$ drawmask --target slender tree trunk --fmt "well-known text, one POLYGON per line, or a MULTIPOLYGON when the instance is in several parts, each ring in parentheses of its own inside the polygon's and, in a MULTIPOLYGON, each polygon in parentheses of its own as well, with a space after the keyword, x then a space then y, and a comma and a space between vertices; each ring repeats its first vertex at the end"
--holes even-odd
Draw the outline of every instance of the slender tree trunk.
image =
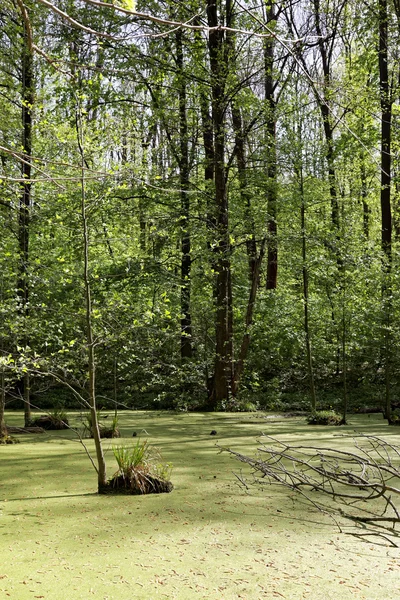
POLYGON ((316 394, 312 354, 312 348, 309 321, 309 293, 307 259, 306 221, 306 210, 304 190, 304 184, 302 167, 296 171, 300 186, 301 208, 301 228, 302 250, 302 266, 303 288, 304 323, 304 325, 306 348, 307 366, 308 370, 311 401, 311 408, 312 412, 316 412, 316 394))
POLYGON ((184 64, 182 38, 182 31, 180 28, 176 33, 177 63, 178 86, 179 100, 179 114, 180 148, 179 161, 181 196, 181 316, 181 359, 190 359, 192 356, 192 328, 190 307, 191 301, 191 241, 189 228, 190 218, 190 201, 188 192, 189 184, 189 151, 188 136, 186 86, 184 74, 184 64))
POLYGON ((235 100, 232 100, 232 119, 235 136, 235 151, 236 155, 241 198, 245 213, 245 220, 249 228, 249 235, 247 235, 246 245, 249 270, 249 278, 250 286, 245 321, 245 330, 242 338, 238 356, 235 363, 234 374, 232 385, 232 395, 236 396, 238 392, 246 361, 250 344, 251 338, 250 332, 253 321, 253 316, 257 293, 259 285, 261 265, 265 254, 265 248, 267 241, 267 236, 261 242, 259 253, 257 251, 257 245, 254 220, 251 211, 251 194, 247 179, 247 171, 245 145, 242 118, 240 109, 235 100))
POLYGON ((395 182, 395 191, 393 199, 393 231, 395 238, 396 242, 400 241, 400 185, 399 181, 400 175, 400 170, 396 169, 393 173, 393 178, 395 182))
MULTIPOLYGON (((327 40, 323 33, 321 25, 321 15, 320 0, 314 0, 315 23, 318 42, 318 46, 322 64, 323 77, 324 81, 322 97, 317 94, 317 99, 320 109, 323 123, 326 145, 326 156, 328 171, 329 190, 331 205, 331 218, 334 228, 338 231, 339 225, 339 206, 336 179, 336 172, 334 154, 334 147, 332 118, 329 93, 330 93, 331 77, 330 56, 327 47, 327 40)), ((333 35, 336 35, 336 30, 333 35)))
POLYGON ((379 0, 380 13, 379 58, 380 85, 381 97, 381 188, 382 240, 382 249, 387 263, 385 268, 390 270, 391 266, 392 238, 392 228, 391 205, 390 199, 391 193, 391 131, 392 109, 390 97, 389 78, 388 74, 387 29, 387 5, 386 0, 379 0))
POLYGON ((253 316, 260 276, 260 270, 265 253, 265 249, 267 238, 265 237, 261 242, 259 253, 253 265, 252 276, 245 320, 245 330, 242 339, 238 357, 235 365, 234 376, 232 386, 232 395, 236 396, 244 370, 245 362, 246 361, 250 344, 251 338, 250 332, 253 321, 253 316))
MULTIPOLYGON (((22 137, 23 159, 21 163, 21 175, 26 182, 22 183, 19 201, 18 236, 19 256, 19 262, 17 288, 18 310, 21 317, 24 329, 23 338, 20 342, 23 347, 29 346, 29 337, 27 332, 29 312, 29 235, 32 185, 31 180, 32 128, 32 113, 34 100, 33 56, 27 29, 28 25, 24 19, 21 62, 22 84, 22 137)), ((24 403, 24 416, 25 426, 28 426, 31 418, 29 374, 25 374, 17 384, 18 392, 24 403)))
POLYGON ((4 366, 1 370, 1 378, 0 383, 1 387, 0 392, 0 439, 6 437, 8 434, 5 422, 5 369, 4 366))
POLYGON ((85 309, 85 320, 86 340, 88 367, 88 391, 92 430, 96 452, 98 481, 98 491, 101 492, 107 484, 106 464, 101 439, 97 413, 96 394, 96 371, 95 342, 92 323, 92 306, 90 276, 89 270, 90 266, 89 248, 90 244, 89 231, 87 213, 87 206, 85 182, 85 166, 83 125, 79 104, 77 104, 76 123, 77 137, 81 160, 81 209, 83 252, 83 274, 85 309))
POLYGON ((390 89, 388 69, 388 27, 387 0, 379 0, 379 64, 380 86, 381 110, 381 214, 382 218, 381 239, 382 250, 386 261, 385 270, 390 272, 392 257, 392 226, 391 203, 391 135, 392 105, 390 97, 390 89))
POLYGON ((244 206, 245 220, 248 230, 246 237, 246 245, 249 268, 249 279, 252 283, 254 270, 257 260, 257 246, 255 230, 255 224, 251 209, 251 191, 248 184, 245 145, 242 117, 239 106, 237 105, 236 98, 232 102, 232 120, 235 137, 235 150, 237 163, 238 175, 242 205, 244 206))
POLYGON ((361 157, 360 178, 361 176, 361 195, 363 211, 363 232, 366 240, 369 240, 370 220, 370 210, 367 199, 368 194, 367 191, 367 182, 365 164, 365 158, 363 154, 361 157))
MULTIPOLYGON (((205 209, 201 207, 201 216, 205 215, 207 227, 207 248, 210 258, 212 273, 216 272, 214 256, 215 258, 215 253, 213 249, 212 241, 215 237, 216 226, 215 211, 215 202, 211 202, 214 196, 214 145, 213 124, 210 112, 210 103, 207 90, 204 85, 199 84, 199 99, 201 119, 201 125, 204 153, 204 174, 206 205, 205 209)), ((214 372, 210 377, 209 373, 207 357, 207 344, 208 338, 206 326, 204 335, 205 359, 206 368, 205 373, 206 383, 208 395, 208 399, 205 405, 205 409, 212 409, 214 405, 213 401, 214 379, 214 372)), ((200 31, 196 30, 195 33, 196 46, 199 53, 202 53, 203 41, 200 31)), ((216 287, 214 284, 213 291, 214 302, 216 303, 216 287)), ((194 25, 200 25, 200 20, 195 18, 194 25)))
MULTIPOLYGON (((214 232, 216 222, 215 217, 215 207, 211 200, 213 194, 214 184, 214 143, 213 124, 212 117, 210 113, 210 103, 207 90, 204 85, 199 84, 199 99, 201 119, 201 126, 205 159, 204 164, 204 170, 205 190, 207 198, 207 224, 210 235, 215 233, 214 232)), ((202 52, 203 40, 200 32, 196 29, 195 34, 196 46, 198 51, 202 52)), ((200 26, 200 19, 195 19, 194 24, 200 26)), ((208 240, 209 246, 211 245, 208 240)))
MULTIPOLYGON (((276 151, 276 110, 274 94, 275 88, 275 84, 273 72, 275 39, 272 37, 267 37, 264 42, 264 61, 265 83, 266 118, 267 122, 266 129, 267 138, 266 143, 268 155, 266 168, 267 184, 266 196, 267 194, 268 230, 267 274, 266 283, 267 290, 273 289, 277 288, 278 262, 277 223, 277 185, 276 178, 277 174, 276 151)), ((266 2, 267 22, 269 25, 275 18, 275 4, 273 0, 272 2, 266 2)))
POLYGON ((384 327, 385 379, 385 409, 387 420, 391 421, 390 375, 391 334, 391 280, 392 258, 392 224, 391 201, 391 136, 392 106, 388 64, 388 9, 387 0, 378 0, 379 16, 379 51, 378 55, 381 114, 381 237, 381 244, 383 256, 383 273, 382 304, 384 327))
MULTIPOLYGON (((348 396, 347 373, 347 350, 346 346, 347 336, 346 313, 345 302, 345 292, 346 288, 344 282, 343 291, 344 295, 342 309, 342 361, 343 383, 343 408, 342 413, 343 421, 345 424, 347 420, 348 404, 348 396)), ((344 279, 346 275, 344 270, 343 275, 344 279)))

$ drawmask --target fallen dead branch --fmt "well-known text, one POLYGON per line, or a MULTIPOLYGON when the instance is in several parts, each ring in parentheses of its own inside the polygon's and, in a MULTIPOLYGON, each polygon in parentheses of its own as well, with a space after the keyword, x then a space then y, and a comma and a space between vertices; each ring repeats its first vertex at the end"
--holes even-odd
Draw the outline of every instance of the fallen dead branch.
POLYGON ((40 434, 45 433, 45 429, 39 426, 25 427, 7 426, 7 430, 9 434, 40 434))
MULTIPOLYGON (((400 447, 375 436, 360 435, 352 438, 354 450, 344 450, 314 446, 291 445, 269 436, 262 436, 256 457, 247 456, 228 448, 219 447, 252 468, 252 481, 242 475, 234 473, 241 485, 249 489, 249 485, 279 484, 299 494, 319 510, 332 516, 340 528, 338 517, 344 517, 360 525, 372 525, 376 528, 369 535, 386 535, 388 531, 397 536, 396 527, 400 522, 400 510, 395 501, 400 492, 400 447)), ((348 443, 349 438, 342 437, 348 443)))

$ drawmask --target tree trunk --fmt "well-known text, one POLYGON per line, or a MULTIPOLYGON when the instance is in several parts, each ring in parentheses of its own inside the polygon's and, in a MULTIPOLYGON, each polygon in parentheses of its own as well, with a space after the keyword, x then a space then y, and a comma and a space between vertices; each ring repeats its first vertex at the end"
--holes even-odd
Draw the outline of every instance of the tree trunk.
POLYGON ((251 213, 251 194, 247 180, 246 163, 245 143, 241 111, 234 98, 232 101, 232 119, 235 136, 235 150, 236 156, 241 199, 244 207, 245 215, 245 220, 249 227, 249 235, 246 236, 246 244, 249 272, 249 278, 250 286, 245 321, 245 330, 242 339, 238 356, 235 362, 234 373, 232 385, 232 396, 236 396, 238 392, 240 383, 244 370, 245 362, 247 358, 251 338, 250 331, 253 320, 254 309, 259 283, 261 267, 265 252, 265 248, 267 241, 267 236, 261 242, 259 254, 257 252, 257 245, 254 220, 251 213))
MULTIPOLYGON (((24 332, 19 343, 25 348, 29 345, 28 325, 29 309, 29 236, 32 185, 31 180, 32 128, 32 112, 34 101, 33 56, 27 29, 28 25, 24 18, 21 62, 22 84, 22 112, 21 116, 22 128, 22 139, 23 159, 21 163, 21 175, 26 182, 22 183, 19 201, 18 234, 19 260, 17 288, 18 310, 22 320, 24 332)), ((31 417, 29 380, 28 376, 22 376, 17 385, 19 395, 24 399, 25 426, 29 425, 31 417)))
POLYGON ((257 260, 257 246, 255 230, 255 224, 251 209, 251 191, 248 184, 246 169, 246 160, 245 143, 242 118, 240 108, 237 104, 236 99, 233 99, 231 108, 232 114, 232 120, 235 137, 235 152, 236 156, 238 173, 241 201, 244 207, 245 222, 248 227, 248 234, 246 231, 246 245, 249 269, 249 279, 251 284, 253 278, 253 274, 257 260))
POLYGON ((363 232, 366 240, 369 240, 370 220, 370 210, 367 199, 367 183, 364 152, 361 157, 361 166, 360 170, 361 184, 361 194, 363 210, 363 232))
MULTIPOLYGON (((278 265, 277 222, 277 191, 276 178, 277 174, 276 155, 276 109, 274 96, 275 84, 273 73, 275 38, 269 37, 264 40, 264 62, 265 84, 266 118, 266 133, 267 137, 266 144, 268 151, 266 170, 267 184, 266 196, 267 194, 268 232, 267 271, 266 286, 267 290, 276 289, 277 285, 278 265)), ((275 7, 274 2, 266 2, 267 20, 268 25, 275 19, 275 7)))
POLYGON ((186 85, 184 75, 184 65, 182 39, 182 31, 180 28, 176 33, 177 63, 178 86, 179 100, 179 120, 180 142, 179 164, 181 195, 181 359, 192 359, 192 328, 190 307, 191 301, 191 241, 189 228, 190 216, 190 201, 188 192, 189 184, 189 156, 186 90, 186 85))
POLYGON ((101 439, 97 413, 96 396, 96 375, 95 342, 92 323, 92 311, 91 288, 89 270, 90 266, 89 251, 89 231, 87 213, 87 207, 85 183, 85 169, 84 142, 82 118, 80 107, 77 105, 76 120, 76 126, 78 145, 81 158, 81 211, 82 227, 83 249, 83 275, 85 310, 85 330, 88 366, 88 390, 91 421, 97 461, 98 491, 101 492, 107 484, 106 464, 101 439))
POLYGON ((385 406, 386 418, 391 422, 390 374, 391 334, 391 292, 392 244, 391 184, 391 135, 392 105, 388 66, 388 11, 387 0, 379 0, 379 53, 378 57, 379 67, 380 100, 381 108, 381 192, 380 196, 381 204, 381 245, 383 256, 383 265, 382 308, 383 314, 385 377, 385 406))
MULTIPOLYGON (((214 260, 214 252, 212 242, 215 236, 216 223, 215 214, 215 203, 211 200, 214 195, 214 145, 213 124, 210 112, 210 103, 207 91, 204 86, 199 84, 199 99, 201 118, 201 128, 203 141, 204 157, 204 177, 206 201, 206 208, 201 207, 201 215, 205 215, 207 227, 207 235, 206 239, 207 249, 210 257, 211 269, 214 274, 216 271, 214 260)), ((205 405, 205 409, 213 409, 214 372, 210 377, 207 358, 207 342, 208 338, 206 325, 204 338, 205 356, 205 376, 208 395, 208 399, 205 405)), ((199 30, 196 30, 194 35, 198 52, 202 52, 203 40, 199 30)), ((213 289, 214 302, 216 303, 216 287, 214 284, 213 289)), ((200 21, 197 17, 193 23, 199 27, 200 21)))
POLYGON ((388 17, 387 0, 379 0, 379 66, 380 88, 381 118, 381 215, 382 219, 381 236, 381 240, 382 250, 386 261, 385 270, 389 272, 391 268, 392 250, 392 226, 391 203, 391 135, 392 105, 390 95, 390 89, 388 69, 388 17))
POLYGON ((253 265, 252 276, 247 307, 245 322, 245 332, 244 332, 238 357, 235 365, 234 376, 232 384, 232 395, 236 396, 244 370, 245 362, 246 361, 250 344, 250 331, 253 320, 253 315, 257 292, 259 286, 260 272, 261 267, 264 257, 267 238, 265 237, 261 243, 259 253, 253 265))
POLYGON ((8 434, 5 422, 5 371, 4 366, 1 370, 1 381, 0 386, 1 384, 0 395, 0 438, 5 438, 8 434))
MULTIPOLYGON (((211 74, 212 104, 212 119, 214 138, 214 172, 216 219, 215 267, 216 271, 216 343, 213 385, 210 402, 213 408, 228 400, 231 394, 233 372, 232 321, 231 267, 230 258, 229 223, 228 200, 226 184, 225 153, 225 87, 229 61, 229 48, 224 39, 224 32, 217 28, 219 22, 215 0, 208 0, 207 11, 209 28, 213 28, 209 34, 209 54, 211 74)), ((231 0, 226 0, 225 6, 227 26, 229 24, 231 9, 231 0)))
MULTIPOLYGON (((328 171, 329 190, 331 205, 331 218, 333 227, 337 230, 339 229, 339 206, 337 194, 336 173, 334 154, 333 129, 329 95, 331 79, 330 56, 327 46, 327 36, 324 36, 321 25, 321 17, 320 0, 314 0, 315 24, 318 42, 318 46, 322 64, 323 78, 323 90, 322 97, 317 93, 317 99, 322 118, 326 144, 326 156, 328 171)), ((336 36, 336 29, 332 34, 336 36)))
POLYGON ((307 364, 311 399, 311 408, 312 412, 316 412, 316 394, 314 376, 311 339, 309 321, 309 294, 308 279, 307 256, 306 225, 306 210, 304 192, 304 184, 302 167, 301 167, 297 174, 299 180, 301 204, 301 228, 302 250, 302 265, 303 287, 304 322, 304 327, 306 347, 307 364))

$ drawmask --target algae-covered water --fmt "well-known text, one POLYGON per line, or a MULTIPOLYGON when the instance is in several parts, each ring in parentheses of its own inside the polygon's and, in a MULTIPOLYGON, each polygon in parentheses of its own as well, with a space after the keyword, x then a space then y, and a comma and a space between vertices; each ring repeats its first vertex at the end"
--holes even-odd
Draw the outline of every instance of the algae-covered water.
MULTIPOLYGON (((173 464, 172 479, 175 490, 169 494, 141 496, 98 496, 95 471, 73 431, 46 433, 42 435, 20 435, 21 444, 0 447, 0 598, 63 600, 201 599, 244 599, 375 600, 394 600, 400 597, 400 549, 391 545, 387 539, 368 536, 354 537, 360 531, 350 525, 341 534, 330 518, 286 490, 275 486, 245 489, 239 485, 233 472, 246 474, 246 467, 218 450, 216 443, 242 452, 255 453, 259 433, 264 432, 285 441, 342 447, 344 441, 336 427, 308 427, 302 418, 270 417, 264 414, 184 414, 124 411, 120 415, 121 441, 104 440, 110 478, 117 469, 110 446, 117 443, 132 443, 132 432, 158 447, 164 460, 173 464)), ((355 430, 375 434, 397 442, 400 432, 387 426, 380 415, 350 417, 348 426, 339 429, 341 434, 355 430)), ((14 412, 6 415, 8 425, 22 425, 23 414, 14 412)), ((72 424, 77 423, 78 414, 72 415, 72 424)))

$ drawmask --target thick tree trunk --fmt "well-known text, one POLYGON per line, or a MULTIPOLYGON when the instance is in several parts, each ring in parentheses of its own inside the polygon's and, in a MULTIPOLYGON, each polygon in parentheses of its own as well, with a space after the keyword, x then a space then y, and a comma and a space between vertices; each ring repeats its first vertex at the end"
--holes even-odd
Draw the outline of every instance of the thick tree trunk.
MULTIPOLYGON (((225 151, 225 87, 229 61, 229 49, 224 38, 224 32, 218 29, 212 29, 209 34, 209 54, 211 74, 212 102, 212 120, 214 136, 214 179, 215 189, 216 223, 215 265, 216 271, 216 343, 213 386, 209 403, 213 408, 228 400, 231 394, 233 374, 232 319, 231 267, 230 258, 229 223, 228 198, 226 184, 225 151)), ((214 28, 218 27, 218 20, 217 7, 214 0, 208 0, 207 10, 208 22, 209 27, 214 28)), ((231 14, 231 0, 226 0, 225 6, 227 25, 231 14)))

